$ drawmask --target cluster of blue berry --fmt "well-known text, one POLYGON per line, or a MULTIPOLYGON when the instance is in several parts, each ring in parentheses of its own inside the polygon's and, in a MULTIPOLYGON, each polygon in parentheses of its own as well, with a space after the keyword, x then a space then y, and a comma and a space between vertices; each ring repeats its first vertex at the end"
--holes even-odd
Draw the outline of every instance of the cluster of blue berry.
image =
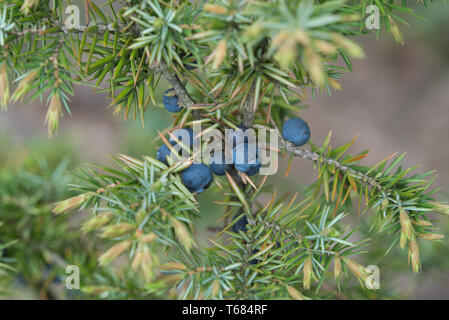
MULTIPOLYGON (((211 158, 209 167, 203 163, 193 164, 181 172, 181 178, 183 183, 190 192, 195 192, 200 193, 207 189, 212 183, 213 179, 213 174, 222 176, 231 171, 233 167, 238 171, 244 173, 249 176, 253 176, 259 172, 261 165, 257 145, 249 141, 248 137, 244 132, 249 129, 240 126, 233 136, 232 147, 232 156, 233 164, 226 163, 225 159, 226 157, 224 151, 215 152, 211 158)), ((283 138, 296 146, 300 146, 306 144, 310 137, 310 129, 306 122, 298 118, 292 118, 285 122, 283 126, 283 138)), ((173 113, 182 110, 177 97, 172 88, 164 92, 163 103, 166 110, 173 113)), ((194 141, 194 131, 190 128, 176 130, 173 134, 178 140, 185 141, 185 137, 189 137, 188 147, 192 148, 194 141)), ((167 164, 167 156, 170 155, 170 148, 164 144, 158 149, 157 156, 157 160, 167 164)), ((170 137, 169 143, 175 148, 177 142, 170 137)))
MULTIPOLYGON (((193 164, 181 172, 181 178, 183 183, 190 192, 195 192, 200 193, 207 189, 212 183, 214 174, 218 176, 222 176, 231 171, 233 167, 238 171, 244 173, 249 176, 253 176, 259 172, 261 165, 258 154, 258 149, 256 144, 249 141, 249 137, 244 132, 249 129, 245 127, 239 127, 232 137, 232 164, 226 163, 226 156, 224 151, 215 152, 210 160, 209 166, 202 163, 197 164, 193 164)), ((282 130, 282 135, 284 139, 296 146, 301 146, 307 143, 310 138, 310 129, 307 123, 303 120, 299 118, 291 118, 284 123, 282 130)), ((178 112, 183 109, 179 104, 178 98, 174 93, 173 88, 164 92, 163 103, 166 110, 173 113, 178 112)), ((188 141, 188 147, 192 148, 194 143, 194 131, 190 128, 174 130, 173 136, 180 141, 188 141)), ((238 213, 234 218, 235 221, 231 228, 234 233, 247 232, 248 219, 244 214, 240 219, 238 213)), ((167 145, 163 144, 159 149, 157 153, 157 160, 167 164, 167 156, 170 155, 170 149, 167 145)), ((174 147, 176 147, 177 142, 171 137, 169 143, 174 147)), ((257 263, 256 259, 253 259, 248 263, 253 264, 257 263)), ((251 253, 253 254, 258 250, 255 250, 251 253)))

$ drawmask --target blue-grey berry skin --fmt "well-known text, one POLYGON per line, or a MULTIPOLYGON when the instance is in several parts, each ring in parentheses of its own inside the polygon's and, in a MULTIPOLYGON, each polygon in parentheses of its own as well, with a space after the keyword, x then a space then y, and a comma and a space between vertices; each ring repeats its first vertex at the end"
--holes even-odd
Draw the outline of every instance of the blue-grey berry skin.
POLYGON ((190 192, 195 193, 195 192, 200 193, 206 189, 212 184, 213 178, 211 169, 207 165, 200 163, 202 164, 193 164, 186 169, 181 172, 181 180, 184 185, 190 192))
POLYGON ((239 171, 244 173, 251 172, 256 168, 260 168, 260 162, 258 158, 258 150, 255 144, 246 143, 242 143, 238 145, 233 149, 233 160, 235 168, 239 171))
POLYGON ((283 124, 282 134, 284 139, 292 143, 296 146, 300 146, 304 145, 309 141, 311 133, 308 124, 303 120, 299 118, 292 118, 288 120, 283 124))
POLYGON ((225 161, 225 154, 221 151, 217 152, 211 157, 210 162, 210 168, 214 174, 219 175, 217 176, 222 176, 224 175, 232 169, 232 164, 226 164, 225 161))
MULTIPOLYGON (((245 232, 246 234, 247 229, 246 227, 248 223, 246 215, 244 215, 244 216, 234 223, 231 228, 234 233, 239 233, 239 231, 245 232)), ((239 214, 237 214, 234 218, 234 220, 238 218, 239 214)))
MULTIPOLYGON (((167 145, 164 144, 160 146, 157 152, 157 154, 156 159, 159 161, 165 163, 163 164, 167 164, 167 156, 169 156, 171 152, 167 145)), ((176 143, 174 141, 170 141, 170 143, 174 146, 176 143)))
MULTIPOLYGON (((179 140, 182 141, 185 145, 190 147, 191 148, 193 147, 194 135, 194 133, 192 129, 190 128, 183 128, 175 130, 172 134, 179 140), (184 138, 185 140, 187 136, 188 137, 188 141, 183 141, 184 138)), ((169 142, 173 142, 175 141, 171 138, 170 138, 169 142)))
POLYGON ((244 173, 249 176, 253 176, 257 174, 260 170, 261 165, 260 162, 258 166, 254 166, 250 168, 247 172, 244 173))
POLYGON ((174 89, 169 89, 164 92, 163 99, 163 104, 166 110, 172 113, 175 113, 181 111, 182 109, 178 102, 178 97, 172 93, 174 93, 174 89))

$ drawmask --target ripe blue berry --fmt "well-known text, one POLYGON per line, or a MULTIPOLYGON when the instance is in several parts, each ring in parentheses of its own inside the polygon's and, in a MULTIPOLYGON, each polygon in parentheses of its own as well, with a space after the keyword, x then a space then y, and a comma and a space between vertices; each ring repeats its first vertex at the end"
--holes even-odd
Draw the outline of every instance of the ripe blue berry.
POLYGON ((227 172, 229 172, 232 168, 232 164, 226 164, 225 154, 221 151, 217 152, 211 157, 210 162, 210 167, 213 173, 219 176, 223 176, 227 172))
POLYGON ((238 145, 233 149, 233 160, 235 168, 239 171, 245 173, 250 172, 254 174, 254 168, 259 169, 261 165, 258 156, 258 150, 255 144, 246 143, 242 143, 238 145))
POLYGON ((163 104, 166 110, 172 113, 180 112, 179 111, 183 108, 179 105, 178 101, 178 97, 173 93, 174 91, 173 89, 169 89, 164 92, 163 99, 163 104))
MULTIPOLYGON (((246 226, 247 226, 248 223, 246 215, 244 215, 244 216, 234 223, 231 228, 234 233, 239 233, 239 231, 246 232, 247 230, 246 226)), ((234 218, 234 220, 238 218, 239 214, 237 214, 234 218)))
POLYGON ((282 131, 283 138, 288 141, 292 143, 296 146, 301 146, 305 144, 309 141, 310 137, 310 129, 307 123, 303 120, 299 118, 291 118, 284 123, 282 131))
MULTIPOLYGON (((157 154, 156 159, 161 162, 162 162, 167 165, 167 156, 169 156, 171 152, 167 145, 164 144, 160 146, 157 152, 157 154)), ((170 141, 170 143, 174 146, 176 143, 174 141, 170 141)))
POLYGON ((259 173, 261 165, 260 162, 258 166, 251 167, 247 172, 244 173, 248 176, 252 176, 258 173, 259 173))
MULTIPOLYGON (((176 130, 172 133, 176 138, 182 142, 187 146, 191 148, 193 147, 194 135, 194 133, 192 129, 190 128, 182 128, 176 130)), ((170 138, 169 142, 173 142, 175 141, 171 138, 170 138)))
POLYGON ((212 172, 210 168, 206 165, 201 163, 202 164, 193 164, 186 169, 181 172, 181 180, 184 185, 190 192, 195 193, 193 192, 201 193, 211 185, 213 180, 212 172))

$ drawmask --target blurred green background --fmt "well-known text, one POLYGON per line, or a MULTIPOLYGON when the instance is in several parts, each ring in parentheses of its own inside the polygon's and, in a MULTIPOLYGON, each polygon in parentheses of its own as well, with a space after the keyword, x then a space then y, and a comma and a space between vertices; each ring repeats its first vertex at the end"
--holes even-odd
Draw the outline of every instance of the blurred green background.
MULTIPOLYGON (((324 93, 318 96, 302 114, 312 127, 312 141, 321 142, 329 131, 333 132, 332 140, 334 145, 342 144, 352 139, 355 134, 360 133, 358 141, 354 147, 353 152, 370 149, 371 153, 365 163, 373 164, 394 152, 408 152, 405 164, 411 166, 420 164, 423 171, 436 169, 439 175, 435 184, 442 189, 439 200, 449 201, 449 125, 449 23, 449 6, 435 3, 427 13, 423 8, 418 10, 428 21, 408 17, 409 27, 402 26, 405 38, 405 46, 397 46, 392 39, 382 33, 378 39, 372 34, 360 40, 366 52, 365 60, 354 61, 354 74, 348 75, 342 80, 343 91, 334 92, 331 97, 324 93)), ((170 125, 170 115, 161 108, 152 108, 146 115, 146 124, 144 129, 139 120, 130 119, 125 122, 120 116, 114 117, 111 109, 106 109, 109 102, 103 94, 93 94, 91 88, 77 87, 71 103, 72 117, 65 115, 62 121, 59 135, 53 138, 47 138, 44 122, 46 107, 35 102, 24 105, 14 105, 0 115, 0 172, 14 174, 24 167, 27 172, 46 172, 42 167, 55 169, 64 158, 69 172, 86 163, 113 164, 108 155, 116 153, 125 153, 137 157, 143 154, 155 156, 158 144, 157 130, 162 130, 170 125)), ((423 299, 442 298, 449 299, 449 251, 446 240, 442 243, 423 243, 421 249, 423 272, 414 276, 407 264, 406 251, 394 250, 389 256, 384 255, 387 243, 381 234, 370 234, 372 241, 368 248, 370 252, 358 258, 362 263, 379 265, 381 272, 381 290, 361 294, 357 289, 352 296, 342 298, 419 298, 423 299)), ((302 191, 305 186, 314 181, 315 175, 311 163, 298 159, 294 159, 293 168, 288 179, 284 178, 286 162, 284 158, 279 173, 269 179, 280 193, 302 191)), ((214 188, 200 196, 201 213, 203 217, 198 226, 202 243, 206 244, 212 233, 206 228, 215 226, 222 210, 211 202, 221 198, 220 190, 214 188)), ((358 218, 354 213, 351 223, 361 225, 361 233, 367 232, 369 217, 358 218)), ((15 297, 38 298, 35 293, 21 288, 15 297)), ((448 219, 439 223, 442 233, 449 237, 449 224, 448 219)), ((2 179, 0 183, 6 183, 8 179, 2 179)))

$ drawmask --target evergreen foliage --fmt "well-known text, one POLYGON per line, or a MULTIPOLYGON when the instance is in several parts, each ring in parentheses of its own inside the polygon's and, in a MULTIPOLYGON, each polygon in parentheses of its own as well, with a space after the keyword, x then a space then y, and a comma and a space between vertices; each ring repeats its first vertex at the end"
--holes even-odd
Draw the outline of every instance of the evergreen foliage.
MULTIPOLYGON (((323 297, 320 289, 334 278, 339 286, 344 274, 352 276, 365 286, 368 273, 355 256, 365 251, 369 239, 356 240, 357 225, 343 223, 350 212, 376 216, 372 228, 385 234, 389 240, 385 253, 397 246, 408 249, 409 262, 414 273, 420 271, 419 244, 423 241, 440 241, 442 236, 435 232, 429 212, 448 213, 448 206, 434 201, 434 172, 412 173, 416 168, 404 168, 400 163, 404 155, 389 155, 372 167, 359 163, 368 155, 367 151, 354 155, 348 151, 356 139, 337 147, 332 147, 330 134, 323 143, 309 142, 310 148, 300 148, 280 137, 280 154, 312 161, 318 177, 305 193, 287 198, 268 185, 269 176, 242 174, 231 168, 223 177, 215 177, 213 187, 223 188, 224 200, 219 202, 226 210, 220 230, 205 248, 196 241, 195 223, 201 217, 198 199, 182 182, 181 173, 194 163, 191 146, 179 145, 191 154, 191 158, 167 157, 165 163, 148 156, 138 159, 122 154, 113 157, 120 169, 100 166, 90 170, 81 169, 77 177, 82 181, 73 185, 78 195, 59 202, 53 210, 56 215, 44 226, 56 225, 51 246, 71 247, 70 241, 83 241, 65 235, 59 243, 59 234, 68 232, 59 215, 74 209, 88 210, 93 216, 81 228, 92 242, 94 233, 109 245, 99 256, 97 270, 91 272, 83 292, 91 297, 132 298, 305 299, 323 297), (126 252, 125 271, 119 275, 109 272, 107 267, 126 252), (269 203, 260 203, 258 196, 264 193, 272 194, 269 203), (246 218, 247 226, 232 227, 246 218)), ((60 116, 70 113, 70 98, 77 83, 93 86, 96 92, 107 92, 115 112, 143 120, 144 113, 163 106, 166 99, 173 106, 174 95, 158 102, 155 93, 163 80, 170 85, 182 110, 173 114, 173 125, 167 132, 201 123, 203 136, 209 130, 234 128, 281 129, 284 121, 301 111, 307 88, 315 93, 340 89, 339 78, 352 71, 351 59, 364 57, 363 49, 355 42, 355 36, 365 34, 365 8, 372 3, 380 8, 382 26, 401 44, 403 40, 398 25, 406 23, 402 14, 415 15, 407 1, 331 0, 212 0, 135 0, 85 1, 84 24, 71 28, 65 25, 67 7, 72 1, 4 0, 0 12, 0 82, 1 106, 5 109, 10 101, 27 101, 38 98, 48 103, 47 122, 50 136, 58 130, 60 116)), ((20 217, 7 200, 15 191, 0 189, 2 200, 0 221, 4 224, 20 217)), ((41 209, 39 192, 22 219, 37 219, 32 212, 48 211, 49 199, 41 209)), ((9 234, 1 250, 11 246, 27 244, 18 234, 9 234)), ((14 265, 1 260, 0 273, 12 272, 14 265)), ((162 142, 173 152, 173 144, 161 133, 162 142)), ((37 188, 50 188, 47 180, 37 188)), ((15 185, 10 180, 0 186, 15 185)), ((91 263, 89 253, 84 261, 91 263)))

